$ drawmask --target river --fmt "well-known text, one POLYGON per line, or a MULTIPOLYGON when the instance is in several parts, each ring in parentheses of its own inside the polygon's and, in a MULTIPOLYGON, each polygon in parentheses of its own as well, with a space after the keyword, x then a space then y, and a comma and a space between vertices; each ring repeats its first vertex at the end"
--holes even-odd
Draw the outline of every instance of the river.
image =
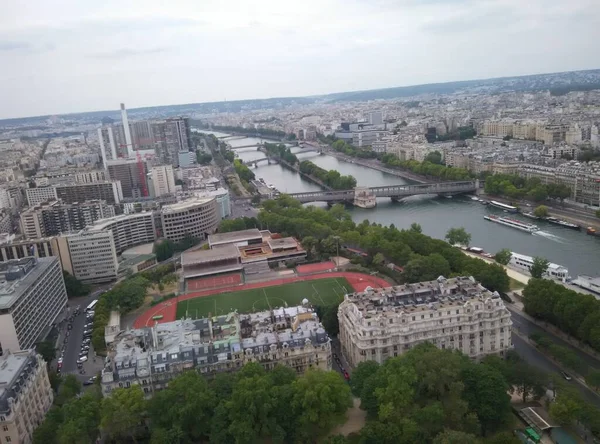
MULTIPOLYGON (((354 207, 349 208, 353 220, 358 223, 366 219, 385 225, 393 224, 399 228, 409 228, 413 222, 420 224, 424 233, 433 237, 443 239, 449 228, 456 227, 464 227, 472 236, 471 245, 480 247, 492 254, 503 248, 525 255, 545 257, 552 262, 566 266, 573 277, 582 274, 600 276, 600 238, 586 235, 584 231, 580 232, 541 222, 537 223, 541 230, 534 235, 484 220, 483 216, 489 213, 502 214, 500 210, 486 206, 471 200, 469 196, 455 197, 451 199, 426 196, 414 196, 395 203, 387 198, 379 198, 377 208, 367 210, 354 207)), ((381 186, 410 183, 401 178, 374 170, 355 164, 345 162, 331 156, 308 153, 302 153, 299 148, 294 148, 292 152, 298 152, 297 156, 301 159, 307 158, 324 169, 334 169, 345 175, 350 174, 356 178, 358 185, 367 186, 381 186)), ((299 175, 278 165, 269 165, 263 162, 253 170, 257 178, 261 177, 268 183, 273 184, 282 192, 293 193, 319 190, 318 186, 301 179, 299 175)), ((241 159, 245 161, 265 157, 262 153, 251 148, 236 151, 241 159)), ((246 145, 252 142, 241 143, 239 138, 236 145, 246 145)), ((515 218, 530 222, 518 214, 515 218)))

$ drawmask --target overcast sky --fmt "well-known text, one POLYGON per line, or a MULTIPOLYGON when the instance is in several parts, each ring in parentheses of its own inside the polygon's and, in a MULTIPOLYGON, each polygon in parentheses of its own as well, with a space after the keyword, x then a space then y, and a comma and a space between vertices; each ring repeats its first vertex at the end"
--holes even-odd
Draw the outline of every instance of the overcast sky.
POLYGON ((283 96, 296 96, 437 82, 584 69, 600 68, 600 8, 597 0, 216 0, 112 0, 94 1, 72 0, 3 0, 0 10, 0 118, 114 109, 122 102, 131 107, 283 96))

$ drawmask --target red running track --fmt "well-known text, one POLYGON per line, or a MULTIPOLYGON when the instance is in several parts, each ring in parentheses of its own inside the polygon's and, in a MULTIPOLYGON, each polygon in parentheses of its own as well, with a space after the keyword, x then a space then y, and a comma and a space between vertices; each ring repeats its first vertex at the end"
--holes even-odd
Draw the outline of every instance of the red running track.
POLYGON ((275 286, 296 282, 322 279, 329 278, 346 278, 355 291, 364 291, 367 287, 380 288, 390 287, 390 283, 378 277, 354 272, 329 272, 307 276, 286 278, 265 282, 253 283, 229 287, 216 290, 215 289, 185 294, 159 304, 150 308, 136 319, 134 323, 134 328, 141 328, 152 325, 154 316, 163 316, 158 323, 171 322, 176 320, 176 315, 177 303, 186 300, 195 298, 236 291, 275 286))
POLYGON ((297 273, 302 274, 309 274, 322 272, 326 272, 332 270, 336 268, 335 262, 328 261, 330 262, 323 262, 311 264, 299 265, 296 268, 297 273))
POLYGON ((203 278, 194 279, 187 282, 187 287, 189 291, 198 291, 211 289, 212 290, 219 288, 228 287, 228 288, 235 285, 240 285, 242 282, 242 277, 240 273, 230 274, 226 275, 203 278))

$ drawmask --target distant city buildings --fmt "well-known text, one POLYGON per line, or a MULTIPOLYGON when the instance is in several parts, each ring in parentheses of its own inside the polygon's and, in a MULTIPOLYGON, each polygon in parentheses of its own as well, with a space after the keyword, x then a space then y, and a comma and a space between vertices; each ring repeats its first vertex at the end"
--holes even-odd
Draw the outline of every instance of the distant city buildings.
POLYGON ((49 380, 46 362, 34 350, 22 351, 14 350, 13 352, 5 351, 0 357, 0 437, 2 443, 31 443, 34 431, 43 421, 46 414, 52 406, 54 395, 49 380))
POLYGON ((134 159, 119 159, 106 162, 108 174, 111 180, 121 182, 122 198, 135 198, 148 196, 147 167, 145 162, 134 159))
POLYGON ((338 315, 340 327, 339 337, 344 355, 353 367, 364 361, 372 360, 382 364, 388 358, 401 355, 418 344, 427 341, 443 349, 458 350, 475 360, 490 354, 502 355, 512 347, 510 313, 497 293, 492 293, 470 278, 464 277, 446 279, 441 277, 435 281, 401 285, 382 289, 370 289, 360 292, 346 295, 339 307, 338 315))
POLYGON ((109 351, 101 382, 103 395, 108 396, 117 388, 139 385, 148 397, 167 386, 169 381, 186 370, 192 369, 206 376, 239 370, 245 363, 256 362, 269 371, 277 365, 289 366, 299 374, 311 369, 331 370, 331 341, 315 313, 309 308, 300 306, 281 308, 249 314, 232 313, 213 317, 194 320, 185 319, 140 329, 126 331, 115 337, 109 351))
POLYGON ((30 257, 21 259, 0 263, 0 350, 4 353, 8 350, 15 351, 28 349, 33 347, 37 341, 44 337, 50 327, 66 306, 67 296, 60 263, 57 257, 37 258, 30 257))
POLYGON ((153 166, 150 171, 154 196, 157 197, 167 194, 174 194, 176 190, 175 189, 175 181, 173 169, 172 165, 162 165, 158 166, 153 166))

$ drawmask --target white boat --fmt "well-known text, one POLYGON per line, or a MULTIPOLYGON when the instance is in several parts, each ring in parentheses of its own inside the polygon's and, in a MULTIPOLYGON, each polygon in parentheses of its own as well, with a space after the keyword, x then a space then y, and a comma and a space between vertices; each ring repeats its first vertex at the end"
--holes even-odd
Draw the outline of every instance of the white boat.
POLYGON ((489 215, 485 215, 484 219, 524 231, 531 233, 539 231, 539 227, 535 225, 526 223, 518 220, 505 217, 501 216, 489 215))
MULTIPOLYGON (((548 263, 548 268, 544 276, 546 279, 555 279, 564 282, 570 280, 568 269, 564 266, 552 263, 548 263)), ((511 258, 509 264, 514 267, 529 272, 534 261, 533 257, 511 252, 511 258)))
POLYGON ((600 296, 600 278, 596 277, 592 277, 583 275, 579 275, 576 279, 571 282, 574 285, 578 286, 595 294, 600 296))
POLYGON ((505 204, 495 201, 491 200, 490 203, 493 206, 499 208, 508 212, 514 212, 512 213, 518 212, 518 208, 510 205, 505 204))
POLYGON ((474 196, 472 196, 471 199, 473 201, 479 201, 479 198, 478 198, 474 196))

